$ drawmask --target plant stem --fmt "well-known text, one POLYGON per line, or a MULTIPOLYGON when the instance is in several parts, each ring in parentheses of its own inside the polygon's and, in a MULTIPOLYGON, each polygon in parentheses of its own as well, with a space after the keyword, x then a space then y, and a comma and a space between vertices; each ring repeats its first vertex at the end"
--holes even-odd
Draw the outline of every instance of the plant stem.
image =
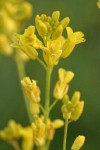
POLYGON ((41 104, 40 105, 40 109, 42 110, 43 114, 45 114, 45 110, 41 104))
POLYGON ((49 150, 51 141, 47 141, 47 150, 49 150))
POLYGON ((68 124, 68 119, 66 119, 65 122, 64 133, 63 146, 63 150, 67 150, 66 149, 67 136, 68 124))
POLYGON ((47 69, 47 68, 44 62, 38 57, 37 56, 37 61, 43 66, 46 71, 47 69))
MULTIPOLYGON (((24 63, 20 58, 17 52, 16 53, 15 59, 18 72, 19 78, 20 80, 24 79, 22 78, 25 77, 25 64, 24 63)), ((29 107, 30 109, 29 105, 29 101, 27 99, 23 89, 21 85, 21 88, 23 95, 26 108, 27 113, 30 123, 32 123, 33 119, 33 117, 30 112, 30 111, 29 107)))
MULTIPOLYGON (((50 98, 50 85, 51 79, 52 67, 49 67, 48 65, 46 72, 46 81, 45 94, 45 106, 44 107, 45 111, 44 120, 45 124, 47 124, 47 121, 49 116, 49 112, 50 98)), ((47 144, 47 141, 41 148, 40 150, 48 150, 49 148, 47 144)), ((46 128, 46 130, 47 130, 47 129, 46 128)))
POLYGON ((21 150, 21 149, 18 144, 17 141, 13 140, 11 141, 10 142, 10 143, 15 150, 21 150))
POLYGON ((56 104, 57 104, 58 100, 54 100, 54 101, 49 108, 49 113, 53 108, 56 104))
POLYGON ((45 119, 44 120, 46 124, 47 122, 47 120, 49 116, 49 112, 50 98, 50 84, 51 76, 52 68, 48 66, 47 68, 46 75, 46 82, 45 95, 45 108, 44 106, 45 110, 45 119))

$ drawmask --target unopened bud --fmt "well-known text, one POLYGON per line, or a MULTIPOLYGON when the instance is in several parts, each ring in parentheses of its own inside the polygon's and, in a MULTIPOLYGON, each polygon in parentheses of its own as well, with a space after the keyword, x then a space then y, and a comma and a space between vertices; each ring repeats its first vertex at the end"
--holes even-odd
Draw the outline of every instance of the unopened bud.
POLYGON ((79 135, 75 140, 71 148, 71 150, 80 150, 82 146, 83 146, 85 141, 85 137, 81 135, 79 135))
POLYGON ((64 82, 64 79, 66 83, 68 83, 73 79, 74 75, 74 73, 70 71, 66 71, 65 69, 61 68, 59 70, 59 80, 62 82, 64 82))
POLYGON ((69 17, 65 17, 67 18, 64 18, 61 22, 62 27, 65 28, 66 28, 70 21, 69 17))
POLYGON ((58 11, 54 11, 52 14, 52 18, 54 21, 58 21, 58 20, 60 16, 60 12, 58 11))
POLYGON ((82 113, 84 108, 84 101, 80 101, 73 110, 71 114, 71 119, 74 121, 78 120, 82 113))
POLYGON ((47 26, 45 25, 46 24, 41 21, 41 20, 37 20, 36 25, 39 35, 43 37, 46 35, 47 31, 47 26))
POLYGON ((64 125, 64 121, 61 120, 61 119, 57 119, 53 121, 53 127, 56 129, 62 127, 64 125))
POLYGON ((78 91, 74 92, 74 93, 71 100, 72 106, 75 107, 78 103, 80 99, 80 93, 81 92, 78 91))
POLYGON ((63 29, 62 25, 59 25, 55 31, 53 33, 52 38, 55 39, 59 38, 62 34, 63 30, 63 29))
POLYGON ((30 102, 30 107, 31 113, 35 116, 37 116, 40 112, 40 110, 39 103, 36 103, 30 102))

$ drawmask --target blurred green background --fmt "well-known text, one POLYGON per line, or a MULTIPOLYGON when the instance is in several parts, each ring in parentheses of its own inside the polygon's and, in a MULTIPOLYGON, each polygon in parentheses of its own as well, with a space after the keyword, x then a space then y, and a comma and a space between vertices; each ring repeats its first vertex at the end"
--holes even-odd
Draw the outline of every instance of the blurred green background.
MULTIPOLYGON (((51 15, 52 11, 57 10, 61 10, 61 18, 68 16, 71 20, 70 25, 75 32, 79 30, 84 33, 87 40, 86 42, 76 47, 74 51, 69 58, 64 60, 60 61, 59 66, 55 67, 55 70, 53 74, 52 85, 52 89, 55 82, 57 75, 57 69, 60 67, 64 67, 68 70, 75 72, 75 77, 70 86, 69 95, 71 96, 75 90, 81 90, 81 96, 85 101, 85 109, 83 114, 81 118, 77 122, 73 123, 69 126, 68 135, 68 146, 69 150, 74 139, 77 135, 82 134, 86 136, 86 141, 84 146, 81 150, 100 150, 100 98, 99 100, 100 94, 100 11, 96 5, 96 0, 37 0, 30 0, 34 7, 33 13, 33 17, 30 21, 26 26, 34 23, 34 18, 36 14, 47 13, 45 14, 51 15)), ((25 126, 29 123, 25 108, 23 97, 21 90, 19 79, 17 72, 16 65, 11 58, 5 57, 2 55, 0 55, 0 129, 2 129, 6 126, 9 119, 14 119, 18 122, 25 126)), ((44 76, 44 72, 39 64, 31 61, 26 64, 26 71, 27 75, 34 79, 38 80, 38 84, 39 84, 42 91, 42 98, 43 100, 45 81, 44 76)), ((52 143, 51 149, 53 150, 57 149, 58 150, 62 150, 63 129, 61 129, 55 134, 55 139, 52 143)), ((61 117, 60 107, 59 104, 55 108, 55 109, 52 113, 52 119, 61 117)), ((0 150, 12 150, 12 148, 4 142, 0 140, 0 150)))

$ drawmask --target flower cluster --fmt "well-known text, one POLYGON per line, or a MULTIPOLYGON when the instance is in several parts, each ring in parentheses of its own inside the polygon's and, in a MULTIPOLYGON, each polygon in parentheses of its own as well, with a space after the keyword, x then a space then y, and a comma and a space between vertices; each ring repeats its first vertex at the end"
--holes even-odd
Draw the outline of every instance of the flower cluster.
POLYGON ((47 66, 53 66, 57 64, 61 58, 65 58, 68 57, 75 47, 76 45, 85 41, 83 33, 79 31, 77 32, 72 32, 74 31, 70 28, 72 27, 67 27, 69 23, 70 19, 67 17, 60 21, 59 20, 60 16, 60 12, 58 11, 54 11, 51 17, 44 14, 40 16, 38 14, 36 17, 35 21, 36 25, 36 29, 39 35, 43 40, 41 41, 38 39, 35 33, 35 26, 29 26, 22 35, 16 34, 15 37, 15 42, 13 45, 13 46, 18 48, 22 51, 29 56, 30 59, 38 59, 39 55, 39 51, 41 50, 43 54, 43 59, 47 66), (67 37, 64 37, 63 34, 64 29, 66 29, 67 33, 67 37))
POLYGON ((78 91, 74 92, 74 93, 70 101, 69 98, 69 96, 67 95, 64 96, 63 101, 62 109, 63 117, 64 119, 68 119, 69 121, 70 122, 78 120, 81 115, 83 111, 84 105, 84 101, 80 101, 80 93, 81 92, 78 91))
POLYGON ((26 150, 26 146, 27 148, 27 150, 32 150, 34 145, 33 136, 33 131, 31 127, 25 127, 25 128, 21 126, 22 125, 16 123, 15 121, 11 120, 8 122, 8 125, 5 129, 0 131, 0 138, 1 138, 6 141, 10 144, 15 148, 17 147, 18 150, 19 150, 19 147, 17 143, 18 139, 22 139, 22 146, 21 144, 22 150, 26 150))
POLYGON ((44 116, 40 116, 40 117, 35 118, 34 123, 32 123, 33 132, 35 145, 38 146, 36 147, 43 146, 46 142, 46 140, 50 141, 53 140, 55 132, 56 129, 61 127, 65 124, 64 123, 62 120, 58 119, 57 119, 53 121, 52 121, 48 118, 47 122, 47 126, 44 122, 44 116))

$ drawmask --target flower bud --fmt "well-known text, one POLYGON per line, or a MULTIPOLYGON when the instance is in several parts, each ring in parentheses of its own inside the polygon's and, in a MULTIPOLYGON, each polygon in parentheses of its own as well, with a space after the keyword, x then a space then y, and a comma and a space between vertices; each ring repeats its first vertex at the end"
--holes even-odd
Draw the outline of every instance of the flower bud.
POLYGON ((79 135, 75 140, 71 148, 71 150, 80 150, 82 146, 83 146, 85 141, 85 137, 81 135, 79 135))
POLYGON ((52 37, 53 39, 57 39, 58 38, 62 35, 63 29, 62 25, 59 25, 53 33, 52 37))
POLYGON ((46 35, 47 31, 47 26, 45 25, 46 24, 41 21, 42 20, 37 20, 36 18, 36 27, 40 36, 44 37, 46 35))
POLYGON ((22 79, 21 82, 21 83, 23 87, 24 88, 26 93, 28 97, 33 103, 37 103, 40 102, 40 90, 38 86, 37 85, 36 81, 34 80, 31 81, 29 77, 24 77, 23 81, 22 79))
POLYGON ((58 21, 60 16, 60 12, 58 11, 54 11, 52 14, 52 18, 54 21, 58 21))
POLYGON ((81 92, 78 91, 74 92, 74 93, 71 100, 72 106, 75 107, 78 103, 80 99, 80 93, 81 92))
POLYGON ((46 127, 42 119, 41 118, 37 118, 36 120, 32 125, 33 131, 34 141, 36 145, 36 146, 40 146, 44 145, 45 141, 45 135, 46 127))
POLYGON ((82 113, 84 108, 84 101, 79 101, 75 108, 73 108, 73 111, 71 113, 71 120, 75 121, 78 120, 82 113))
POLYGON ((37 116, 40 112, 39 103, 36 103, 30 102, 30 109, 33 116, 37 116))
POLYGON ((64 121, 61 120, 61 119, 57 119, 52 122, 54 128, 56 129, 62 127, 64 125, 64 121))
POLYGON ((70 21, 69 17, 67 17, 63 19, 60 23, 62 25, 63 29, 66 28, 70 21))
POLYGON ((63 116, 63 117, 65 120, 68 119, 66 120, 70 119, 71 113, 70 109, 71 105, 70 101, 68 101, 67 105, 63 104, 65 105, 62 105, 61 109, 63 116))
POLYGON ((54 96, 56 99, 61 100, 65 95, 68 91, 69 87, 67 84, 60 84, 60 82, 58 81, 55 86, 54 91, 54 96))
POLYGON ((66 83, 68 83, 73 79, 74 75, 74 73, 70 71, 67 71, 62 68, 60 68, 59 71, 59 78, 60 82, 64 82, 64 79, 66 83))
POLYGON ((69 102, 69 96, 67 95, 66 94, 63 98, 63 103, 66 104, 69 102))

